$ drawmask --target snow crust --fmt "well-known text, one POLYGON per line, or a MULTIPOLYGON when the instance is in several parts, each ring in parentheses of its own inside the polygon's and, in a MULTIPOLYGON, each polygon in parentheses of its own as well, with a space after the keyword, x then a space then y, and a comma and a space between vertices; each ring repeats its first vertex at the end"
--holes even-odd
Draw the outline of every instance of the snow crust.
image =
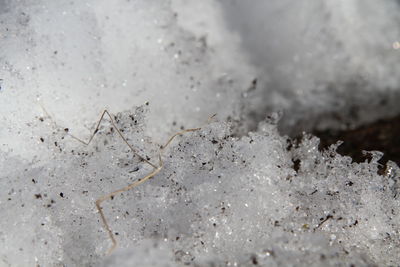
POLYGON ((297 126, 342 127, 344 123, 359 123, 395 113, 399 84, 399 52, 394 44, 399 37, 397 1, 338 1, 334 2, 298 1, 256 1, 251 5, 236 1, 39 1, 0 1, 1 74, 0 113, 0 266, 271 266, 348 266, 395 265, 400 262, 399 167, 390 161, 382 174, 378 174, 380 152, 368 152, 371 158, 360 164, 336 153, 338 144, 319 152, 318 138, 305 134, 299 143, 282 134, 297 132, 297 126), (90 146, 81 145, 70 134, 88 140, 103 108, 108 108, 127 140, 143 156, 156 164, 160 148, 175 131, 196 126, 202 129, 177 137, 163 155, 164 169, 151 180, 104 203, 103 210, 118 242, 118 248, 112 255, 104 255, 111 244, 94 203, 99 198, 145 176, 153 169, 132 153, 106 118, 90 146), (353 102, 369 105, 358 107, 358 117, 348 118, 353 102), (207 122, 207 117, 218 112, 216 119, 207 122), (342 115, 339 120, 331 114, 342 115))
MULTIPOLYGON (((307 135, 299 145, 278 134, 276 125, 270 121, 261 124, 259 131, 238 139, 231 136, 229 125, 221 122, 210 123, 197 132, 184 135, 174 142, 164 155, 165 167, 158 175, 146 183, 105 203, 103 208, 118 241, 119 249, 105 260, 105 266, 120 266, 121 262, 128 265, 135 263, 143 266, 184 264, 205 265, 251 265, 255 262, 261 265, 309 264, 314 265, 363 265, 376 264, 393 265, 399 261, 399 207, 398 166, 391 162, 385 176, 377 175, 379 153, 373 154, 372 161, 359 164, 335 153, 335 146, 324 152, 317 151, 318 139, 307 135)), ((3 217, 14 220, 2 220, 3 262, 16 263, 30 265, 36 257, 38 265, 95 265, 103 261, 104 254, 111 245, 95 208, 94 200, 147 174, 152 170, 132 154, 105 122, 92 145, 83 147, 67 135, 63 129, 56 129, 44 137, 45 141, 36 145, 35 149, 48 151, 51 156, 48 161, 26 162, 3 153, 4 158, 8 158, 8 167, 2 175, 2 195, 10 198, 1 202, 3 217)), ((157 145, 149 138, 144 138, 145 119, 143 106, 116 115, 119 127, 144 156, 156 161, 157 145)), ((34 122, 36 128, 45 132, 48 119, 34 122)))

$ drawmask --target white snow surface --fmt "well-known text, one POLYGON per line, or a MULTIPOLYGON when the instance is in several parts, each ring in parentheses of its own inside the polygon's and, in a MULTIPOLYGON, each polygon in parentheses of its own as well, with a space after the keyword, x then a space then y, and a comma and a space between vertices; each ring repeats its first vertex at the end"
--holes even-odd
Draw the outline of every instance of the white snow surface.
POLYGON ((299 127, 339 128, 346 124, 356 124, 397 113, 399 83, 399 50, 396 45, 400 37, 398 1, 316 1, 255 1, 251 4, 238 1, 195 0, 67 1, 0 0, 0 124, 0 266, 350 266, 397 265, 400 260, 400 168, 390 160, 382 176, 378 174, 380 152, 370 152, 372 159, 359 164, 336 153, 337 144, 324 151, 318 151, 318 138, 305 134, 298 144, 282 133, 296 133, 299 127), (164 168, 152 179, 103 203, 103 210, 118 243, 117 249, 110 255, 105 255, 112 244, 103 225, 95 205, 95 200, 143 177, 153 169, 132 153, 106 118, 90 145, 86 146, 72 138, 71 134, 87 140, 105 107, 112 113, 119 129, 140 155, 157 164, 161 144, 181 128, 202 127, 196 131, 179 136, 167 147, 163 155, 164 168), (358 116, 349 118, 355 102, 358 116), (207 120, 215 112, 216 119, 207 120))
POLYGON ((258 89, 248 93, 249 103, 245 109, 245 113, 249 113, 250 121, 255 116, 261 121, 267 111, 285 110, 285 115, 280 124, 281 131, 291 134, 295 134, 307 129, 321 128, 319 129, 352 127, 381 118, 393 116, 400 112, 399 102, 400 98, 400 42, 400 6, 399 1, 351 0, 324 1, 314 0, 307 1, 279 0, 253 0, 250 5, 247 1, 229 0, 221 2, 229 27, 241 36, 241 42, 252 63, 257 69, 258 89))

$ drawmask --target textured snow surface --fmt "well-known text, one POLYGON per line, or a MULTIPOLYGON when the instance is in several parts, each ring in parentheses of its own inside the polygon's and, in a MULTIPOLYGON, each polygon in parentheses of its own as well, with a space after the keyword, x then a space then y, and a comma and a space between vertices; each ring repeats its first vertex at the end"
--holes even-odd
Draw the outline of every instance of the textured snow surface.
POLYGON ((391 161, 378 173, 380 152, 367 152, 370 159, 360 164, 336 153, 337 144, 324 151, 318 151, 318 138, 304 134, 302 141, 294 141, 281 133, 296 133, 299 127, 340 127, 394 114, 398 111, 399 69, 399 51, 395 44, 400 38, 398 1, 337 1, 333 2, 305 1, 255 1, 252 5, 238 1, 146 1, 26 1, 0 1, 0 212, 0 266, 348 266, 397 265, 400 260, 400 168, 391 161), (152 180, 102 203, 103 211, 119 244, 112 255, 104 255, 112 245, 95 206, 96 199, 144 177, 153 169, 132 153, 106 118, 89 147, 77 142, 70 134, 88 140, 104 107, 110 110, 119 128, 141 156, 157 164, 160 145, 180 129, 198 127, 202 129, 177 137, 163 153, 164 167, 152 180), (206 121, 214 113, 218 114, 214 120, 206 121))
MULTIPOLYGON (((229 125, 221 122, 212 122, 196 132, 184 135, 171 145, 164 155, 165 167, 160 173, 148 182, 105 203, 104 210, 121 248, 107 259, 108 266, 119 266, 119 262, 143 264, 192 264, 204 265, 283 264, 354 264, 359 265, 378 264, 395 265, 400 259, 398 166, 391 164, 384 177, 377 174, 379 154, 374 154, 370 163, 351 163, 351 159, 335 154, 335 147, 323 152, 317 150, 317 138, 306 136, 300 144, 293 144, 278 133, 276 125, 270 122, 262 123, 258 132, 239 139, 231 137, 229 125)), ((99 263, 111 244, 94 206, 94 200, 111 191, 118 189, 150 172, 151 168, 131 154, 126 146, 105 121, 92 145, 84 147, 68 136, 63 129, 47 130, 49 118, 32 122, 34 128, 47 133, 43 136, 44 142, 36 142, 34 149, 50 155, 47 159, 27 162, 3 153, 2 157, 7 159, 7 167, 2 173, 2 213, 4 218, 1 222, 3 250, 1 260, 6 263, 37 264, 46 266, 55 264, 78 265, 99 263)), ((144 107, 120 113, 116 116, 119 127, 140 152, 154 162, 157 158, 157 145, 149 138, 144 137, 144 107)))
POLYGON ((224 28, 215 30, 220 38, 227 39, 222 46, 220 39, 209 37, 199 29, 195 34, 178 25, 177 15, 170 1, 56 1, 22 1, 1 1, 1 45, 0 58, 2 66, 1 77, 4 81, 1 100, 3 120, 6 126, 1 129, 1 135, 7 139, 7 145, 3 145, 3 150, 11 150, 23 157, 33 157, 22 146, 29 146, 29 134, 23 138, 16 138, 30 131, 26 124, 41 112, 40 103, 60 123, 70 126, 83 133, 87 125, 98 119, 98 113, 105 108, 120 111, 149 101, 153 107, 149 116, 149 134, 155 138, 160 138, 165 131, 170 131, 173 121, 177 124, 175 130, 188 123, 199 123, 212 114, 218 112, 221 117, 238 116, 241 94, 254 78, 250 73, 251 68, 238 50, 239 44, 224 28), (14 100, 13 105, 8 104, 10 98, 14 100))

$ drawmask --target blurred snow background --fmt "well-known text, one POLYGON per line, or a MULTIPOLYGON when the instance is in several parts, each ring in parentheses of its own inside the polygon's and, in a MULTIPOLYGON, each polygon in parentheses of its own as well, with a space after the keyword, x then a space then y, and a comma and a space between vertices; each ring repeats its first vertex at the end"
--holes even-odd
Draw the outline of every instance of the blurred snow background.
POLYGON ((399 102, 400 66, 399 40, 400 32, 399 1, 378 2, 371 0, 308 1, 274 0, 265 1, 261 0, 252 1, 251 5, 244 1, 221 1, 229 27, 234 31, 240 33, 242 43, 253 65, 257 67, 257 76, 262 82, 261 89, 252 93, 245 112, 254 129, 259 121, 264 117, 266 112, 284 109, 285 115, 280 125, 281 131, 291 134, 297 134, 303 130, 353 127, 385 117, 396 115, 400 112, 399 102))
POLYGON ((1 0, 0 5, 0 77, 2 81, 0 95, 0 213, 0 264, 6 266, 97 266, 172 266, 189 264, 195 266, 278 265, 395 265, 399 260, 399 170, 396 164, 388 162, 384 175, 377 175, 379 153, 373 152, 371 161, 358 164, 336 153, 334 147, 327 151, 318 151, 318 138, 306 135, 299 144, 281 134, 295 135, 303 130, 348 127, 399 113, 400 5, 398 1, 254 1, 250 4, 242 1, 155 1, 22 1, 1 0), (186 135, 173 143, 166 153, 164 170, 149 182, 104 204, 104 210, 119 243, 119 248, 110 256, 103 255, 111 245, 95 208, 94 201, 102 195, 122 187, 149 172, 149 168, 133 156, 105 121, 92 145, 85 147, 71 138, 62 128, 68 128, 72 134, 88 138, 104 107, 118 116, 118 123, 131 143, 152 160, 156 160, 157 146, 178 129, 201 126, 215 112, 220 120, 207 125, 200 131, 186 135))

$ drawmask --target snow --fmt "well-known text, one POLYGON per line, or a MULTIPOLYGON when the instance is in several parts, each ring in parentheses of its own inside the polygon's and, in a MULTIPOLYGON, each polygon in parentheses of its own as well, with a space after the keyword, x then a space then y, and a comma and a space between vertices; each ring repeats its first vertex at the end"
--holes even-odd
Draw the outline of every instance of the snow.
MULTIPOLYGON (((248 121, 261 120, 268 111, 285 110, 285 115, 280 124, 281 131, 294 135, 310 129, 340 129, 349 126, 353 127, 382 118, 394 116, 400 112, 398 103, 399 99, 400 67, 398 63, 400 59, 399 50, 393 47, 400 39, 400 18, 398 1, 388 1, 384 3, 372 0, 307 1, 277 0, 266 1, 256 0, 249 4, 245 1, 220 1, 224 8, 228 26, 235 32, 241 35, 242 44, 252 63, 257 69, 258 84, 261 90, 256 90, 249 94, 249 103, 246 107, 248 121)), ((258 123, 253 123, 254 129, 258 123)))
POLYGON ((367 152, 370 159, 358 164, 336 152, 337 144, 324 151, 318 150, 319 138, 304 133, 301 142, 286 136, 312 128, 335 128, 367 121, 397 113, 399 52, 395 45, 399 37, 398 2, 352 1, 320 2, 314 1, 255 1, 251 4, 237 1, 83 1, 21 1, 1 1, 0 13, 1 63, 0 126, 0 266, 271 266, 396 265, 400 260, 400 215, 399 190, 400 168, 392 161, 387 162, 383 174, 378 174, 380 151, 367 152), (106 117, 91 143, 87 147, 71 136, 88 140, 104 108, 113 115, 118 128, 140 156, 157 165, 160 147, 174 133, 183 129, 202 128, 176 137, 163 153, 163 168, 156 176, 141 185, 103 202, 102 209, 119 246, 109 255, 105 254, 112 245, 95 205, 96 200, 147 175, 154 169, 132 153, 106 117), (356 102, 359 116, 348 117, 356 102))

